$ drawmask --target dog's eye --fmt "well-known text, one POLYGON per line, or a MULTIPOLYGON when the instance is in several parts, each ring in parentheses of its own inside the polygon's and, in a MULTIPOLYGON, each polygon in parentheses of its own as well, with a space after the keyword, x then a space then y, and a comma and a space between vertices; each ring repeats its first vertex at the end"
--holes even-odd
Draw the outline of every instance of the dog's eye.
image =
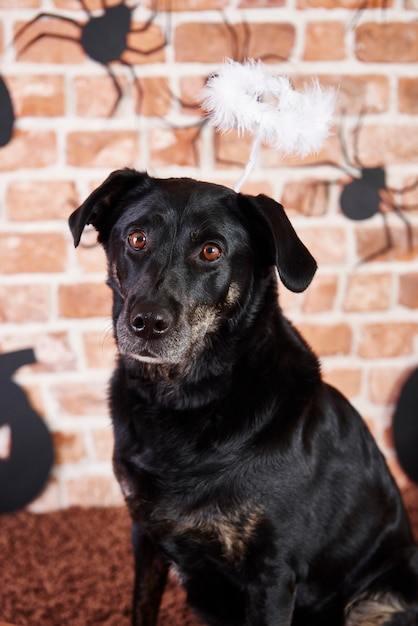
POLYGON ((216 245, 212 243, 206 243, 203 248, 200 255, 202 259, 212 262, 215 261, 220 258, 220 257, 222 253, 220 248, 216 245))
POLYGON ((140 231, 135 231, 128 236, 128 241, 130 246, 135 250, 139 250, 144 248, 146 244, 146 236, 144 232, 140 231))

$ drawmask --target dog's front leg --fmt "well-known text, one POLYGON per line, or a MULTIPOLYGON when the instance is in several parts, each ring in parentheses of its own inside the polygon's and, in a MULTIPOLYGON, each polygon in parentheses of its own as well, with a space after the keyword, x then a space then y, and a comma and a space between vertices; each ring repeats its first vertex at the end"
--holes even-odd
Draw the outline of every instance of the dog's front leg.
POLYGON ((249 600, 248 604, 246 626, 291 626, 296 596, 296 585, 294 581, 294 577, 290 574, 280 576, 274 581, 270 580, 266 577, 262 576, 249 587, 249 600))
POLYGON ((152 538, 145 532, 140 524, 134 521, 132 528, 132 538, 134 555, 135 575, 134 591, 133 614, 133 618, 132 622, 133 626, 155 626, 157 619, 160 603, 166 582, 169 567, 168 564, 161 554, 152 538))

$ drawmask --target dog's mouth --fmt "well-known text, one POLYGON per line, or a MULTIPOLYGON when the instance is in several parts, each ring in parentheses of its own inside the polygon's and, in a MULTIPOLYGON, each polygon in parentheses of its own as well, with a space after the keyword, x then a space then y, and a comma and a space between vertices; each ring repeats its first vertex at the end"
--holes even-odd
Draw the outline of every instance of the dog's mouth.
POLYGON ((176 363, 176 361, 170 360, 157 355, 151 353, 146 349, 138 352, 126 351, 119 351, 123 356, 127 356, 137 361, 149 364, 162 365, 172 365, 176 363))

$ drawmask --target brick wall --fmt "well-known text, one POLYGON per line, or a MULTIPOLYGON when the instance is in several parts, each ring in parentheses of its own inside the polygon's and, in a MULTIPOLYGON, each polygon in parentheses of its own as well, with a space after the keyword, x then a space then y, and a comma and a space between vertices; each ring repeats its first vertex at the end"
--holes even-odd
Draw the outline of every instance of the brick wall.
MULTIPOLYGON (((364 415, 401 485, 406 481, 396 464, 391 437, 391 418, 400 386, 418 360, 418 209, 403 212, 412 227, 413 249, 408 249, 405 224, 395 213, 390 200, 384 205, 394 246, 366 263, 360 261, 383 246, 385 232, 381 213, 359 223, 344 217, 339 206, 340 189, 354 179, 343 168, 358 161, 367 166, 385 165, 389 187, 405 188, 418 178, 418 2, 414 0, 371 1, 343 0, 161 0, 155 14, 143 3, 132 11, 129 45, 138 52, 124 51, 121 61, 110 66, 122 90, 119 104, 114 84, 104 65, 87 57, 79 41, 87 16, 79 0, 0 0, 0 74, 13 101, 16 119, 11 140, 0 149, 0 352, 34 346, 38 363, 21 369, 16 378, 53 432, 57 460, 49 485, 32 507, 39 510, 76 504, 109 504, 121 501, 110 465, 112 441, 106 406, 106 387, 114 356, 110 317, 110 292, 104 284, 105 265, 102 251, 94 243, 94 233, 87 233, 80 248, 74 251, 66 223, 67 216, 112 169, 131 165, 159 176, 184 175, 231 185, 239 178, 249 150, 250 140, 233 135, 215 136, 193 104, 197 92, 226 55, 240 61, 246 55, 264 59, 279 72, 290 74, 296 85, 316 74, 324 85, 339 86, 339 102, 334 131, 318 155, 302 160, 286 159, 264 146, 245 192, 264 192, 283 201, 297 230, 321 266, 308 292, 296 296, 281 288, 282 307, 321 356, 325 378, 341 389, 364 415), (50 16, 33 21, 43 11, 50 16)), ((395 202, 418 206, 418 188, 397 196, 395 202)), ((84 0, 94 18, 100 16, 100 0, 84 0)), ((359 176, 358 167, 350 168, 351 175, 359 176)))

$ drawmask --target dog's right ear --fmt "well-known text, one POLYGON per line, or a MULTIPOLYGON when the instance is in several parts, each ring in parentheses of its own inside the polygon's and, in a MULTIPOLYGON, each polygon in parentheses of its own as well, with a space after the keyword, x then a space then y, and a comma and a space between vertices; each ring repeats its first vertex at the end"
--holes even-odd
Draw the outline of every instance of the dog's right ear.
POLYGON ((241 207, 245 210, 253 227, 254 235, 258 242, 258 248, 260 256, 265 265, 276 265, 281 280, 288 289, 294 292, 300 292, 306 289, 310 283, 317 269, 316 261, 297 235, 284 210, 283 206, 268 196, 261 194, 255 197, 247 195, 239 194, 241 207))
POLYGON ((79 244, 82 233, 87 224, 92 224, 98 232, 98 240, 101 244, 106 241, 117 214, 120 199, 133 190, 138 191, 138 193, 144 192, 151 187, 151 183, 152 179, 144 172, 139 172, 135 170, 126 168, 127 169, 117 170, 110 174, 106 180, 96 189, 91 193, 81 206, 72 213, 69 219, 69 225, 74 241, 75 248, 79 244))

